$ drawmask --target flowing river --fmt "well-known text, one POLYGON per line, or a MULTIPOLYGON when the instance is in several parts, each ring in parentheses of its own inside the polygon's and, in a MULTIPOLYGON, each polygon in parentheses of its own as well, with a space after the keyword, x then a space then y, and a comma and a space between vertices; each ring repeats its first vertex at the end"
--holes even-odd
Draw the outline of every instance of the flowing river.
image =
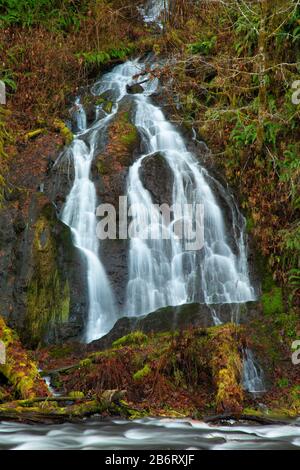
POLYGON ((85 421, 81 424, 47 425, 37 425, 33 426, 13 423, 1 423, 0 432, 0 450, 60 450, 85 450, 89 449, 102 450, 238 450, 300 450, 300 420, 283 426, 244 426, 237 424, 229 427, 219 426, 210 426, 202 422, 186 420, 156 419, 144 419, 131 422, 120 420, 101 420, 94 419, 85 421))

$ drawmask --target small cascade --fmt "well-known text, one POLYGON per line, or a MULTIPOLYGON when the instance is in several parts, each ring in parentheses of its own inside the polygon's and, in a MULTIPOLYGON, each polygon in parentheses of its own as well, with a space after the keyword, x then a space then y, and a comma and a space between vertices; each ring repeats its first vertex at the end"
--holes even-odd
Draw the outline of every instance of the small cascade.
POLYGON ((251 393, 256 394, 260 394, 266 392, 264 381, 264 374, 262 369, 256 361, 251 350, 247 348, 244 352, 243 374, 242 379, 243 386, 245 390, 251 393))
POLYGON ((155 23, 159 26, 162 27, 162 23, 160 22, 160 18, 164 10, 168 9, 168 4, 169 0, 151 0, 147 3, 146 7, 141 10, 142 14, 143 14, 144 20, 147 23, 155 23))
MULTIPOLYGON (((89 342, 104 335, 112 326, 116 317, 113 294, 104 268, 99 257, 99 243, 96 233, 96 214, 97 200, 95 187, 90 178, 91 165, 94 154, 94 148, 95 132, 86 136, 86 118, 84 110, 78 99, 76 103, 77 113, 77 124, 79 131, 69 149, 69 154, 73 160, 75 175, 73 186, 64 206, 61 218, 64 223, 70 227, 74 244, 80 251, 86 264, 89 307, 87 328, 86 329, 85 340, 89 342), (87 137, 84 143, 83 137, 87 137)), ((97 132, 101 131, 109 117, 105 117, 102 122, 98 123, 97 132)))

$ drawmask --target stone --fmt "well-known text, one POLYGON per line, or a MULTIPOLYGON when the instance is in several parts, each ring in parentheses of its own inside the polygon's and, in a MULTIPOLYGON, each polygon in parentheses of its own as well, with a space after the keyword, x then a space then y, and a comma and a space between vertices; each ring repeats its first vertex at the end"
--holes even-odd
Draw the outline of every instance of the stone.
POLYGON ((152 196, 154 203, 160 205, 164 203, 172 207, 172 196, 174 179, 172 171, 167 161, 164 157, 162 153, 154 153, 143 159, 140 169, 140 178, 145 188, 149 191, 152 196))
POLYGON ((118 320, 110 332, 100 339, 93 342, 88 346, 90 350, 102 350, 110 347, 114 341, 134 331, 140 331, 146 334, 173 331, 182 329, 183 330, 191 327, 206 328, 216 325, 212 315, 213 311, 222 323, 226 323, 233 322, 242 324, 247 322, 251 319, 260 314, 262 310, 260 302, 249 302, 244 304, 223 304, 213 305, 199 304, 195 303, 172 307, 172 306, 162 308, 143 316, 136 317, 132 316, 124 317, 118 320))
POLYGON ((134 84, 132 85, 128 85, 126 86, 126 90, 128 94, 141 94, 145 91, 143 87, 139 84, 134 84))

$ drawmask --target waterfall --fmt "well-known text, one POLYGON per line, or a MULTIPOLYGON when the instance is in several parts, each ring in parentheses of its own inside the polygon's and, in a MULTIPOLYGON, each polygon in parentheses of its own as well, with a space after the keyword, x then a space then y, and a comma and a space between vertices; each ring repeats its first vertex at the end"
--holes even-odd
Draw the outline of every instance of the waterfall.
POLYGON ((245 390, 251 393, 255 394, 259 394, 265 392, 264 379, 264 375, 263 371, 260 366, 255 360, 253 354, 251 350, 247 348, 244 352, 243 374, 242 379, 243 386, 245 390))
POLYGON ((127 301, 126 312, 137 315, 148 313, 164 306, 184 304, 191 302, 203 302, 207 304, 234 303, 242 303, 255 299, 255 294, 250 282, 242 226, 232 228, 235 250, 230 244, 222 212, 210 185, 211 178, 192 153, 188 151, 184 140, 172 124, 168 122, 160 108, 152 103, 149 97, 155 90, 156 83, 150 83, 146 88, 144 94, 135 96, 136 106, 135 125, 139 129, 146 152, 130 167, 128 179, 128 196, 130 205, 139 206, 132 223, 137 232, 143 226, 143 235, 131 238, 129 256, 129 280, 127 290, 127 301), (172 202, 176 209, 169 225, 165 227, 165 222, 159 210, 154 210, 151 195, 142 182, 140 173, 143 160, 159 153, 166 160, 173 177, 172 202), (189 221, 191 227, 196 217, 196 209, 201 204, 204 209, 204 245, 202 250, 192 251, 185 249, 186 240, 179 240, 172 232, 173 225, 181 220, 189 221), (145 236, 153 230, 153 220, 158 230, 170 232, 170 240, 161 239, 152 240, 145 236))
POLYGON ((89 342, 102 336, 110 330, 118 317, 115 301, 108 277, 99 255, 99 242, 96 231, 97 220, 96 215, 96 208, 98 204, 95 186, 91 179, 91 165, 96 152, 97 142, 102 138, 109 123, 118 112, 118 102, 126 95, 126 85, 130 77, 138 71, 135 63, 129 62, 115 68, 112 72, 107 74, 93 86, 92 93, 97 96, 109 90, 115 103, 111 114, 105 113, 99 105, 97 109, 97 117, 94 123, 88 128, 86 114, 79 98, 76 99, 74 107, 76 110, 75 115, 78 132, 68 150, 68 155, 73 161, 75 176, 72 188, 68 196, 61 215, 62 221, 70 227, 74 244, 80 251, 85 261, 88 290, 88 315, 85 336, 85 341, 89 342))
POLYGON ((142 11, 143 16, 146 23, 150 23, 154 22, 158 24, 161 28, 163 26, 159 20, 162 13, 168 6, 168 0, 150 0, 142 11))
POLYGON ((113 296, 107 276, 98 254, 99 247, 96 232, 96 217, 95 213, 97 204, 96 192, 95 187, 90 178, 91 163, 93 158, 93 148, 91 141, 89 146, 80 138, 83 134, 79 134, 72 143, 70 151, 73 158, 75 174, 74 184, 68 197, 61 217, 63 222, 68 225, 71 229, 74 244, 81 252, 86 263, 89 307, 86 340, 88 342, 103 335, 112 326, 115 315, 113 296))
MULTIPOLYGON (((222 212, 212 188, 214 186, 219 192, 224 190, 199 163, 195 156, 187 150, 184 140, 176 129, 165 117, 161 109, 151 102, 151 96, 158 88, 158 79, 146 82, 144 94, 131 96, 136 105, 134 121, 143 141, 144 152, 130 168, 128 178, 128 198, 130 206, 138 208, 131 225, 136 235, 130 239, 129 260, 129 278, 126 295, 125 314, 142 315, 168 305, 177 305, 193 302, 202 302, 207 304, 238 303, 254 300, 255 294, 249 279, 243 229, 243 218, 232 216, 233 224, 230 242, 222 212), (160 211, 154 208, 151 195, 145 187, 141 178, 141 168, 146 157, 161 154, 167 164, 173 179, 172 200, 174 211, 171 219, 167 224, 160 211), (188 221, 192 227, 199 206, 204 209, 203 226, 204 247, 200 250, 187 250, 187 238, 180 239, 172 229, 181 220, 188 221), (147 236, 154 231, 168 233, 170 237, 153 239, 147 236), (137 233, 142 226, 144 233, 137 233)), ((94 184, 90 178, 91 164, 94 157, 96 144, 117 112, 119 102, 127 93, 126 85, 134 83, 132 77, 144 70, 144 65, 135 60, 115 67, 112 72, 104 75, 91 89, 94 96, 109 91, 114 102, 112 113, 108 114, 98 111, 98 117, 88 129, 84 110, 78 98, 76 102, 78 132, 69 150, 74 162, 75 176, 74 183, 63 210, 62 219, 71 229, 75 246, 81 251, 86 263, 88 287, 89 308, 86 340, 90 341, 108 332, 119 315, 115 307, 114 298, 106 272, 99 256, 99 241, 96 235, 96 208, 98 203, 94 184)), ((228 201, 232 214, 236 213, 228 201)))

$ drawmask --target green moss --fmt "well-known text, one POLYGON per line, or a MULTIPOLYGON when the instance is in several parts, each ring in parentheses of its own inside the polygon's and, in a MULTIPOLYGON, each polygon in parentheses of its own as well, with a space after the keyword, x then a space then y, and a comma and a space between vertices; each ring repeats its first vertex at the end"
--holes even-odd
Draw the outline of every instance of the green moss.
POLYGON ((138 381, 147 376, 151 373, 151 369, 149 365, 147 363, 144 367, 135 373, 134 372, 133 379, 137 381, 138 381))
POLYGON ((0 365, 0 373, 4 375, 8 381, 13 387, 14 392, 18 397, 25 398, 32 398, 36 396, 48 396, 48 390, 44 382, 41 378, 35 363, 29 359, 26 352, 23 348, 16 333, 7 326, 2 318, 0 316, 0 340, 4 343, 6 350, 6 363, 0 365))
POLYGON ((112 113, 113 103, 112 101, 107 101, 103 104, 102 108, 107 114, 111 114, 112 113))
POLYGON ((136 143, 138 137, 138 133, 136 128, 132 125, 130 130, 126 133, 128 134, 122 136, 121 139, 122 143, 126 144, 127 146, 131 146, 136 143))
POLYGON ((130 117, 130 112, 126 111, 121 113, 120 114, 117 121, 117 125, 119 129, 120 135, 120 140, 122 144, 126 146, 129 150, 135 145, 138 139, 138 132, 136 128, 131 122, 130 117))
POLYGON ((88 358, 81 360, 79 364, 81 368, 82 367, 88 367, 92 365, 93 364, 93 360, 91 358, 88 358))
POLYGON ((84 393, 80 391, 73 391, 68 394, 68 395, 70 398, 74 398, 78 399, 82 398, 83 400, 84 396, 84 393))
POLYGON ((67 345, 61 345, 52 347, 49 351, 49 355, 53 358, 58 359, 67 357, 67 356, 72 354, 74 351, 74 347, 75 346, 66 344, 67 345))
POLYGON ((285 388, 289 386, 289 379, 285 377, 284 377, 280 379, 278 379, 277 383, 278 387, 283 388, 285 388))
POLYGON ((108 172, 107 168, 104 161, 100 156, 97 160, 96 165, 97 171, 99 175, 106 175, 108 172))
POLYGON ((262 301, 264 313, 267 315, 274 315, 282 313, 284 310, 282 294, 282 289, 278 287, 274 287, 271 291, 262 295, 262 301))
POLYGON ((140 345, 146 342, 148 338, 145 334, 139 331, 137 331, 120 338, 117 340, 113 342, 113 347, 121 347, 131 345, 140 345))
POLYGON ((45 131, 45 129, 40 128, 38 129, 37 129, 33 131, 28 132, 25 136, 25 141, 27 141, 33 139, 38 136, 44 133, 45 131))
POLYGON ((62 278, 58 265, 58 258, 57 245, 52 233, 52 220, 47 218, 47 210, 45 209, 36 223, 34 229, 33 252, 34 269, 27 291, 26 338, 33 347, 39 344, 50 329, 59 323, 63 323, 68 321, 70 309, 70 289, 68 280, 62 278))
POLYGON ((71 131, 64 122, 59 119, 55 119, 53 124, 54 124, 55 129, 59 130, 64 140, 64 142, 66 145, 70 145, 74 138, 73 134, 71 131))

